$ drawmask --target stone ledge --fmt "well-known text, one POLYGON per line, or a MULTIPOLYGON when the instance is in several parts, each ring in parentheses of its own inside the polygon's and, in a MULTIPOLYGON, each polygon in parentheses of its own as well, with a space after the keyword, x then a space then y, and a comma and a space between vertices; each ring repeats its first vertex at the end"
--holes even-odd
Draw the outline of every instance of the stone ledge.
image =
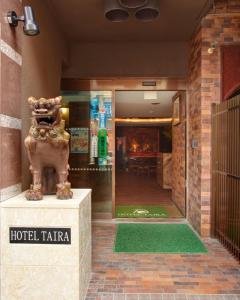
POLYGON ((91 191, 90 189, 73 189, 73 198, 68 200, 62 200, 56 199, 56 195, 50 195, 44 196, 43 200, 37 201, 27 201, 25 197, 25 192, 12 198, 7 201, 3 202, 0 207, 7 208, 20 208, 18 209, 27 208, 41 209, 44 208, 71 209, 75 209, 79 208, 80 205, 83 200, 91 191))

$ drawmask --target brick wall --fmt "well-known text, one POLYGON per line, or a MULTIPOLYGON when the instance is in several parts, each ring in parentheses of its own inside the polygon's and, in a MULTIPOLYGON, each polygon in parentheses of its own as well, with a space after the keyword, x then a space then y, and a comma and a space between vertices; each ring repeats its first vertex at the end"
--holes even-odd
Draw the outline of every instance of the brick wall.
POLYGON ((240 10, 240 1, 238 0, 215 0, 214 2, 214 6, 213 13, 226 13, 226 12, 230 13, 239 12, 240 10))
POLYGON ((189 140, 188 149, 188 218, 190 222, 199 233, 201 230, 201 161, 201 141, 200 137, 201 131, 201 110, 200 106, 201 100, 201 40, 201 30, 200 28, 194 36, 191 41, 191 47, 189 69, 189 76, 188 99, 188 136, 189 140), (197 142, 197 147, 193 150, 191 145, 193 140, 197 142))
POLYGON ((22 58, 21 54, 22 46, 22 26, 18 26, 17 28, 11 28, 6 21, 6 15, 9 10, 15 10, 18 14, 22 15, 22 6, 20 0, 15 0, 11 1, 7 0, 2 0, 0 4, 0 29, 1 27, 0 36, 0 119, 0 168, 1 172, 0 177, 0 200, 3 201, 21 192, 21 108, 21 76, 22 58))
POLYGON ((240 10, 239 1, 228 1, 228 5, 223 1, 218 1, 213 13, 206 16, 202 21, 200 27, 191 40, 191 50, 189 68, 189 104, 188 108, 189 116, 189 140, 188 151, 189 155, 188 170, 189 182, 188 193, 189 201, 188 214, 189 220, 196 230, 203 236, 208 236, 210 233, 210 216, 211 162, 211 104, 220 102, 221 88, 221 59, 220 46, 224 44, 235 43, 240 42, 240 15, 235 13, 240 10), (216 43, 216 50, 211 54, 207 53, 212 42, 216 43), (191 144, 193 139, 197 141, 197 148, 192 149, 191 144))
POLYGON ((186 140, 186 110, 185 106, 186 100, 186 92, 179 92, 173 97, 173 101, 178 97, 180 97, 180 122, 178 125, 172 126, 172 199, 177 206, 179 208, 183 215, 185 215, 185 169, 186 169, 185 165, 186 161, 185 156, 186 148, 185 150, 186 140))

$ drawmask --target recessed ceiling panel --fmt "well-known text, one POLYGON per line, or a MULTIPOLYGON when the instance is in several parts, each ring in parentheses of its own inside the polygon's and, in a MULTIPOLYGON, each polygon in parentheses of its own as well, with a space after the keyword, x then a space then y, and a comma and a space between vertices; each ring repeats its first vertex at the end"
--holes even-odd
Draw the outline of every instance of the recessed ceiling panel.
POLYGON ((116 102, 115 113, 116 117, 121 118, 142 118, 146 117, 147 118, 152 117, 163 118, 172 117, 172 99, 176 92, 177 91, 157 91, 157 98, 151 99, 148 97, 144 99, 144 91, 116 91, 115 104, 116 102))

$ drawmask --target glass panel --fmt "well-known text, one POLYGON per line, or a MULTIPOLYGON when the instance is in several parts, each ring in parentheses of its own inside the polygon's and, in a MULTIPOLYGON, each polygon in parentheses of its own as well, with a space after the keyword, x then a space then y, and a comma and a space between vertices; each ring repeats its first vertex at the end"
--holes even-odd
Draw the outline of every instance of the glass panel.
POLYGON ((63 101, 63 116, 65 120, 67 129, 71 136, 70 143, 70 173, 69 178, 73 188, 91 188, 93 192, 92 195, 92 206, 93 212, 107 212, 111 213, 112 209, 112 155, 113 149, 112 126, 112 91, 62 91, 63 101))

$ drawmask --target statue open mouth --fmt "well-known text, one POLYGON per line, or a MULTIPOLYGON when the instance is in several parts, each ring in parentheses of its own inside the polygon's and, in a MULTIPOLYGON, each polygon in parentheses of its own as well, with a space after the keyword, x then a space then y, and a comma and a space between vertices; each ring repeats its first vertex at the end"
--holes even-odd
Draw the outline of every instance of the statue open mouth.
POLYGON ((50 126, 54 125, 54 123, 56 119, 57 118, 55 118, 52 116, 36 116, 36 118, 38 125, 43 126, 50 126))

